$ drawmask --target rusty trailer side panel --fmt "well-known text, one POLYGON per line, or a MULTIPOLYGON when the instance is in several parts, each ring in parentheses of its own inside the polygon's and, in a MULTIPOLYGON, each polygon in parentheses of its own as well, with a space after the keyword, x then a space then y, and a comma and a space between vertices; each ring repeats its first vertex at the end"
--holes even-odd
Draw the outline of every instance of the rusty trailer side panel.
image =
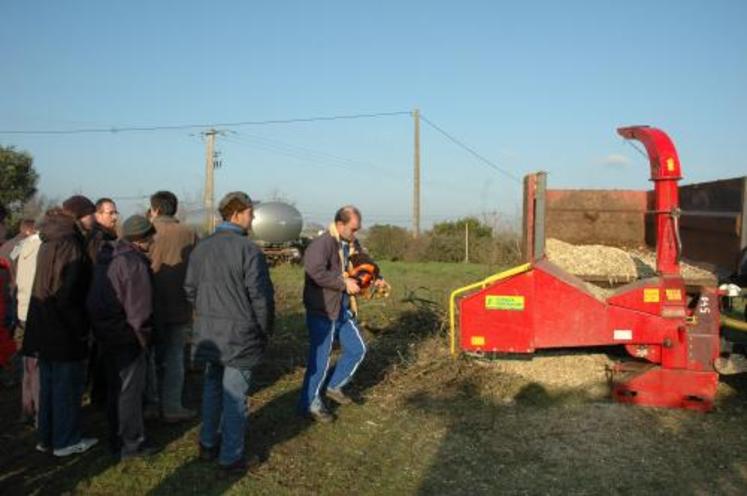
POLYGON ((644 245, 646 240, 645 221, 645 213, 647 209, 647 192, 632 190, 589 190, 549 189, 547 193, 546 229, 548 238, 556 238, 572 244, 598 244, 627 247, 638 247, 644 245))
MULTIPOLYGON (((654 210, 652 191, 623 190, 548 189, 546 193, 546 236, 574 244, 599 244, 623 247, 655 246, 656 232, 653 215, 646 212, 654 210)), ((747 177, 736 178, 681 186, 679 192, 682 212, 680 227, 684 257, 689 261, 709 264, 727 272, 734 271, 741 250, 747 246, 747 177)))
MULTIPOLYGON (((683 246, 683 255, 689 259, 710 264, 728 271, 735 271, 740 251, 747 246, 747 227, 745 223, 747 216, 747 177, 729 179, 687 185, 680 187, 680 198, 682 213, 680 228, 683 246)), ((647 221, 647 225, 653 229, 653 224, 647 221)))

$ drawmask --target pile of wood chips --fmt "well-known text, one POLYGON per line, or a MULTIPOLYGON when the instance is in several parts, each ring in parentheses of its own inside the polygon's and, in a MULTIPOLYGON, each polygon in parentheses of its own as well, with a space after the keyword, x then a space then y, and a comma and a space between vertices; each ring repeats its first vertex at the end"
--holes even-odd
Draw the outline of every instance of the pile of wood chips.
MULTIPOLYGON (((566 271, 577 276, 587 282, 587 286, 597 297, 605 298, 611 291, 588 282, 613 286, 656 275, 656 254, 653 250, 639 249, 628 251, 615 247, 600 245, 574 245, 555 239, 551 238, 546 241, 546 255, 549 261, 566 271)), ((705 281, 716 281, 713 273, 707 270, 681 261, 680 267, 682 275, 686 283, 701 283, 705 281)))
POLYGON ((546 242, 546 255, 549 261, 570 273, 576 275, 585 280, 591 280, 600 281, 607 280, 611 283, 633 280, 638 278, 638 269, 632 256, 627 252, 619 248, 601 245, 574 245, 550 237, 546 242))

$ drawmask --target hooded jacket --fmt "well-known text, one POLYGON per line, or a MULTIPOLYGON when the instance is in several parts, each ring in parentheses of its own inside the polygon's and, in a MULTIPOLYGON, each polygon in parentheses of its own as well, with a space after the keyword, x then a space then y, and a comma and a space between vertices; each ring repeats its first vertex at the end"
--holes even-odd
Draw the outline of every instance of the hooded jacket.
POLYGON ((186 297, 195 307, 195 359, 202 361, 215 361, 235 368, 250 369, 261 361, 274 325, 274 291, 264 255, 254 242, 247 238, 247 232, 236 225, 224 221, 211 236, 197 243, 189 259, 185 283, 186 297))
POLYGON ((84 360, 88 354, 88 341, 89 325, 85 306, 85 302, 91 277, 91 269, 88 257, 85 251, 84 239, 74 220, 67 215, 56 214, 46 217, 40 231, 41 243, 37 257, 37 268, 32 289, 23 344, 23 352, 27 355, 37 355, 41 360, 62 362, 84 360))
POLYGON ((130 242, 122 240, 100 244, 94 271, 92 284, 88 295, 87 304, 94 335, 104 349, 133 346, 145 349, 150 339, 152 328, 153 302, 152 279, 148 259, 130 242))

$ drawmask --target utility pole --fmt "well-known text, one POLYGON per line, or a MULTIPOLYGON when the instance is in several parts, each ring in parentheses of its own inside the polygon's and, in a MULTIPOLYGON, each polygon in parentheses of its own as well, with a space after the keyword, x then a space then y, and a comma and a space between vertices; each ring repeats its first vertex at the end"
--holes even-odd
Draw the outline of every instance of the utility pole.
POLYGON ((205 171, 204 201, 205 217, 205 226, 208 236, 212 233, 215 227, 214 196, 214 159, 215 137, 220 132, 214 129, 210 129, 202 133, 206 140, 205 171))
POLYGON ((419 237, 420 231, 420 112, 418 108, 415 108, 413 112, 414 124, 414 160, 413 183, 413 235, 415 238, 419 237))
POLYGON ((469 263, 469 222, 465 222, 465 263, 469 263))

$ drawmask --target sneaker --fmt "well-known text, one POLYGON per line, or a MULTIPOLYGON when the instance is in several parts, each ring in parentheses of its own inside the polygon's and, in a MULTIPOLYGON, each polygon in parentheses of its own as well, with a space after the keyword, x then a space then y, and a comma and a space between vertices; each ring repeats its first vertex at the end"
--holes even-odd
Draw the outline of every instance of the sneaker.
POLYGON ((326 393, 326 397, 332 400, 341 405, 345 405, 352 404, 353 400, 348 396, 340 389, 327 388, 326 393))
POLYGON ((87 451, 98 443, 98 439, 94 438, 82 438, 79 442, 73 445, 63 448, 54 450, 53 455, 57 457, 66 457, 74 454, 78 454, 83 453, 87 451))
POLYGON ((181 408, 181 409, 174 412, 164 412, 162 418, 165 423, 176 423, 193 419, 197 416, 197 411, 185 408, 181 408))
POLYGON ((731 353, 728 358, 720 357, 714 361, 714 367, 717 372, 722 375, 732 375, 747 372, 747 357, 741 354, 731 353))
POLYGON ((134 458, 138 458, 149 457, 154 455, 162 451, 162 448, 153 444, 149 441, 143 441, 134 452, 125 452, 123 449, 120 455, 120 461, 134 458))
POLYGON ((51 450, 50 446, 47 445, 40 442, 36 444, 35 448, 37 452, 48 454, 51 450))
POLYGON ((216 443, 216 446, 210 447, 205 447, 202 443, 198 442, 199 452, 199 460, 207 462, 211 462, 217 459, 220 449, 220 445, 216 443))

